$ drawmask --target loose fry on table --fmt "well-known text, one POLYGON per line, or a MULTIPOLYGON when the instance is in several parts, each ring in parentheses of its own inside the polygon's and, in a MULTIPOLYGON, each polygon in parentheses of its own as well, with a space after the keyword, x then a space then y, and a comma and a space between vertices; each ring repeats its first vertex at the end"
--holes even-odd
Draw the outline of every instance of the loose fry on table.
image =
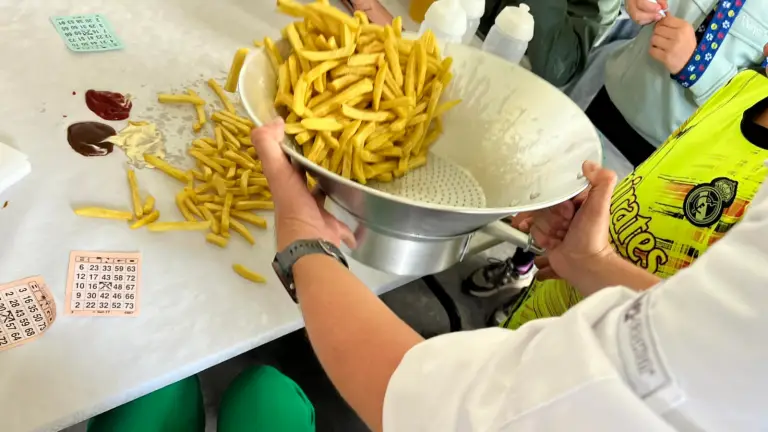
POLYGON ((185 220, 192 222, 197 221, 197 220, 194 216, 190 211, 186 203, 186 191, 183 190, 176 194, 175 201, 177 207, 180 212, 185 220))
POLYGON ((209 233, 207 234, 206 235, 206 241, 222 248, 226 247, 228 242, 228 239, 226 238, 213 233, 209 233))
POLYGON ((258 273, 254 272, 239 264, 234 264, 232 268, 237 274, 246 279, 253 282, 258 283, 266 283, 266 279, 258 273))
POLYGON ((210 221, 198 222, 186 221, 184 222, 155 222, 147 225, 147 229, 154 232, 177 231, 202 231, 210 229, 211 223, 210 221))
POLYGON ((230 212, 232 205, 233 196, 232 193, 227 193, 225 199, 224 204, 222 208, 221 225, 221 232, 226 234, 229 230, 230 224, 230 212))
POLYGON ((129 186, 130 190, 133 209, 135 215, 139 220, 143 215, 143 208, 140 197, 135 173, 134 169, 129 169, 127 173, 129 186))
POLYGON ((198 97, 187 95, 160 94, 159 94, 158 97, 158 101, 162 103, 189 103, 197 105, 203 105, 205 104, 204 100, 198 97))
MULTIPOLYGON (((203 126, 206 122, 206 117, 205 112, 204 105, 194 104, 198 120, 193 126, 193 130, 196 132, 200 131, 203 126)), ((188 94, 193 97, 199 98, 199 95, 195 91, 191 89, 187 89, 188 94)))
POLYGON ((226 111, 218 111, 217 113, 225 117, 229 117, 230 121, 231 119, 233 123, 239 123, 251 129, 254 127, 254 123, 250 120, 246 118, 237 115, 237 114, 226 111))
POLYGON ((259 216, 249 212, 245 211, 235 210, 231 210, 231 216, 232 216, 246 222, 263 229, 267 229, 267 222, 265 218, 259 216))
POLYGON ((236 51, 233 59, 226 82, 224 88, 227 92, 235 92, 237 89, 237 82, 245 59, 249 51, 245 48, 241 48, 236 51))
POLYGON ((160 215, 159 211, 154 210, 132 224, 130 226, 131 229, 137 229, 149 224, 153 223, 159 219, 160 215))
POLYGON ((217 95, 221 101, 227 111, 234 114, 236 111, 233 105, 224 92, 223 88, 212 78, 207 81, 207 83, 209 86, 217 95))
POLYGON ((99 218, 121 220, 129 221, 133 219, 133 213, 129 211, 122 211, 97 207, 84 207, 73 210, 76 215, 84 217, 99 218))
POLYGON ((175 167, 174 167, 158 157, 150 154, 145 154, 144 159, 148 164, 185 183, 189 182, 189 176, 183 171, 175 167))
POLYGON ((146 201, 144 202, 143 209, 144 214, 148 214, 152 212, 154 208, 155 203, 155 199, 152 195, 148 195, 146 201))
POLYGON ((252 210, 256 209, 263 210, 274 210, 274 203, 270 201, 256 200, 250 200, 248 201, 239 201, 234 204, 234 208, 237 210, 252 210))
POLYGON ((243 224, 238 221, 234 219, 228 219, 232 229, 239 234, 248 241, 251 245, 255 245, 255 240, 253 236, 243 224))

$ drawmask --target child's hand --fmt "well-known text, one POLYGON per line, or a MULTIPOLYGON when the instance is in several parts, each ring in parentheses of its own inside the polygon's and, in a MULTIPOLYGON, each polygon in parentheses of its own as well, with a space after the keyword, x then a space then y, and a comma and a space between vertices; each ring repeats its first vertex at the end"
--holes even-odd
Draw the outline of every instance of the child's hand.
POLYGON ((660 11, 668 9, 667 0, 657 0, 657 2, 649 0, 626 0, 625 6, 632 20, 641 25, 646 25, 661 20, 663 16, 660 11))
POLYGON ((686 21, 670 15, 668 15, 656 24, 650 43, 649 53, 651 57, 663 64, 670 73, 675 74, 679 73, 688 62, 695 51, 697 43, 696 38, 695 31, 691 24, 686 21))

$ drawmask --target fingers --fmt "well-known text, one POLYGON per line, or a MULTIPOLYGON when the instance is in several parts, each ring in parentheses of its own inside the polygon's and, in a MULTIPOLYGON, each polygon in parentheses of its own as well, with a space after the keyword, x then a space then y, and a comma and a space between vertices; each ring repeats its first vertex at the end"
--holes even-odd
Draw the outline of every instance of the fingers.
POLYGON ((616 175, 613 171, 602 168, 597 164, 588 160, 583 165, 584 174, 591 184, 592 188, 588 198, 581 207, 579 211, 585 214, 586 217, 602 218, 610 214, 610 200, 617 181, 616 175))
POLYGON ((253 129, 251 133, 251 139, 254 146, 262 163, 264 174, 268 180, 275 204, 276 210, 283 210, 289 214, 313 202, 306 188, 305 177, 291 163, 281 148, 280 143, 284 136, 284 123, 280 117, 278 120, 268 125, 253 129))
POLYGON ((662 25, 660 24, 665 20, 661 20, 654 28, 653 36, 651 40, 653 44, 654 37, 658 37, 669 40, 673 41, 677 39, 677 33, 678 33, 676 29, 672 27, 662 25))
MULTIPOLYGON (((655 34, 651 37, 650 44, 651 48, 656 48, 662 51, 669 51, 674 45, 674 40, 662 37, 655 34)), ((649 51, 650 53, 650 48, 649 51)))
POLYGON ((657 21, 663 18, 661 14, 662 9, 666 8, 666 1, 660 0, 665 6, 649 0, 633 0, 631 8, 627 5, 630 10, 631 17, 639 24, 644 25, 657 21))
POLYGON ((271 181, 273 176, 279 178, 289 172, 293 171, 290 163, 279 144, 282 140, 284 135, 284 124, 282 118, 278 117, 276 121, 272 123, 258 128, 254 128, 251 132, 251 141, 256 149, 260 159, 262 161, 265 174, 271 181))
POLYGON ((667 52, 664 50, 660 48, 653 46, 649 48, 649 55, 654 59, 661 63, 665 63, 667 56, 667 52))

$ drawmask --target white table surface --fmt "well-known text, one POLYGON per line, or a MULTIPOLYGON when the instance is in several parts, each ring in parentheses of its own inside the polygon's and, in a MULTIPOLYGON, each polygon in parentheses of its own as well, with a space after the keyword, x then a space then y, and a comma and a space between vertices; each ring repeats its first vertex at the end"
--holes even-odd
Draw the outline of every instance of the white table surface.
MULTIPOLYGON (((108 0, 0 0, 0 140, 27 154, 33 167, 30 176, 0 195, 0 202, 9 201, 8 207, 0 212, 0 283, 42 274, 54 294, 59 317, 45 335, 32 343, 0 353, 0 431, 58 430, 221 362, 302 327, 301 315, 269 268, 274 251, 273 230, 256 232, 257 245, 253 248, 236 238, 225 251, 205 243, 200 233, 151 233, 145 230, 132 231, 120 222, 75 217, 71 208, 87 204, 127 208, 130 199, 125 177, 125 157, 119 149, 105 158, 85 158, 71 150, 66 141, 66 127, 74 121, 100 120, 85 107, 84 94, 89 88, 130 93, 134 99, 132 118, 155 120, 166 137, 169 154, 180 154, 191 138, 192 111, 189 107, 160 107, 155 101, 155 93, 195 86, 207 101, 216 99, 201 83, 209 77, 224 78, 234 50, 266 35, 279 38, 279 30, 290 18, 276 14, 273 0, 108 0), (141 314, 136 318, 76 317, 63 315, 66 272, 70 250, 109 251, 141 251, 143 259, 141 314), (103 12, 127 47, 123 50, 88 54, 70 53, 49 22, 49 16, 103 12), (261 287, 245 281, 230 270, 237 261, 264 274, 269 282, 261 287)), ((172 200, 180 185, 158 171, 143 169, 136 173, 142 190, 153 194, 165 219, 179 219, 172 200)), ((352 269, 375 293, 383 293, 412 279, 387 275, 353 262, 352 269)), ((401 0, 384 2, 394 14, 405 13, 401 0)), ((486 248, 495 242, 480 237, 473 250, 486 248)), ((406 18, 406 29, 415 30, 413 22, 406 18)), ((110 122, 118 131, 125 123, 110 122)))

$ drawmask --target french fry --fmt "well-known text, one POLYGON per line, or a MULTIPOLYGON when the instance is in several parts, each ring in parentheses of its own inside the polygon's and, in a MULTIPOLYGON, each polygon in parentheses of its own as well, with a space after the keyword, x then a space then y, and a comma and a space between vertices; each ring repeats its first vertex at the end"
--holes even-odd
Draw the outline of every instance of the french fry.
POLYGON ((230 218, 229 221, 232 229, 239 234, 248 241, 251 245, 255 245, 255 240, 253 236, 245 226, 241 223, 235 219, 230 218))
POLYGON ((235 92, 237 89, 237 84, 240 73, 245 59, 249 51, 245 48, 241 48, 236 51, 233 59, 226 82, 224 88, 227 92, 235 92))
POLYGON ((150 213, 153 211, 155 203, 155 199, 152 195, 148 195, 146 200, 143 205, 143 212, 146 214, 150 213))
POLYGON ((229 230, 230 224, 230 214, 229 214, 232 204, 233 197, 232 193, 227 193, 225 199, 224 204, 222 208, 221 225, 221 232, 226 234, 229 230))
POLYGON ((339 123, 336 119, 332 118, 309 118, 302 120, 301 124, 306 130, 324 131, 337 131, 343 129, 343 125, 339 123))
POLYGON ((155 155, 145 154, 144 157, 145 162, 154 167, 164 172, 174 178, 185 183, 189 181, 188 175, 183 171, 169 164, 155 155))
POLYGON ((199 160, 216 172, 222 175, 225 175, 225 170, 223 166, 198 151, 193 150, 188 152, 190 155, 199 160))
POLYGON ((147 230, 154 232, 181 231, 204 231, 209 229, 211 225, 211 221, 197 222, 185 221, 187 222, 155 222, 147 225, 147 230))
POLYGON ((381 111, 377 112, 375 111, 359 110, 345 104, 342 104, 341 107, 342 114, 352 119, 358 120, 378 122, 382 122, 388 120, 392 116, 389 112, 385 111, 381 111))
POLYGON ((175 104, 176 103, 188 103, 196 105, 204 105, 205 101, 201 98, 189 95, 182 95, 162 94, 158 94, 158 101, 161 103, 175 104))
POLYGON ((144 226, 152 223, 158 220, 160 216, 159 211, 155 210, 147 214, 143 217, 130 225, 130 228, 135 230, 144 226))
POLYGON ((452 100, 441 104, 436 107, 433 114, 433 117, 441 117, 444 113, 461 103, 461 99, 455 99, 457 100, 452 100))
POLYGON ((280 66, 283 62, 283 60, 273 41, 269 37, 265 37, 264 40, 265 49, 275 72, 277 72, 280 66))
POLYGON ((186 191, 182 190, 182 191, 176 194, 175 201, 178 209, 184 218, 186 220, 191 222, 198 221, 190 211, 186 203, 187 195, 186 191))
POLYGON ((210 233, 206 234, 206 241, 219 247, 224 248, 227 246, 228 240, 227 238, 218 235, 214 233, 210 233))
POLYGON ((246 279, 252 282, 259 283, 266 283, 266 279, 258 273, 254 272, 239 264, 234 264, 232 268, 237 274, 246 279))
POLYGON ((241 124, 249 128, 249 132, 254 126, 254 123, 250 120, 246 118, 239 116, 234 113, 231 113, 227 111, 219 111, 216 113, 224 117, 228 117, 232 122, 234 124, 241 124))
POLYGON ((79 216, 85 217, 109 219, 131 221, 133 218, 133 213, 129 211, 122 211, 98 207, 82 207, 74 210, 75 214, 79 216))
POLYGON ((245 211, 236 210, 232 210, 230 215, 245 222, 246 222, 263 229, 267 229, 267 222, 264 218, 249 212, 245 211))
POLYGON ((198 209, 203 216, 204 220, 211 222, 211 231, 215 234, 220 234, 220 228, 219 221, 213 215, 213 214, 209 208, 203 205, 204 206, 198 206, 198 209))
POLYGON ((133 209, 135 215, 138 220, 144 215, 141 199, 139 194, 137 181, 134 169, 129 169, 127 172, 127 176, 130 190, 133 209))
MULTIPOLYGON (((204 105, 195 104, 195 108, 198 119, 198 121, 194 126, 198 129, 195 131, 199 131, 206 122, 206 117, 204 107, 204 105)), ((195 91, 191 89, 187 89, 187 91, 190 96, 199 98, 199 95, 195 91)))
POLYGON ((299 58, 314 62, 320 62, 345 58, 351 56, 354 52, 356 45, 354 44, 337 49, 325 51, 312 51, 304 49, 301 49, 297 51, 299 58))
POLYGON ((274 203, 270 201, 257 201, 239 201, 234 204, 234 208, 237 210, 274 210, 274 203))
POLYGON ((208 86, 216 93, 219 98, 227 111, 234 114, 236 112, 234 107, 226 95, 221 87, 215 80, 211 78, 207 82, 208 86))

